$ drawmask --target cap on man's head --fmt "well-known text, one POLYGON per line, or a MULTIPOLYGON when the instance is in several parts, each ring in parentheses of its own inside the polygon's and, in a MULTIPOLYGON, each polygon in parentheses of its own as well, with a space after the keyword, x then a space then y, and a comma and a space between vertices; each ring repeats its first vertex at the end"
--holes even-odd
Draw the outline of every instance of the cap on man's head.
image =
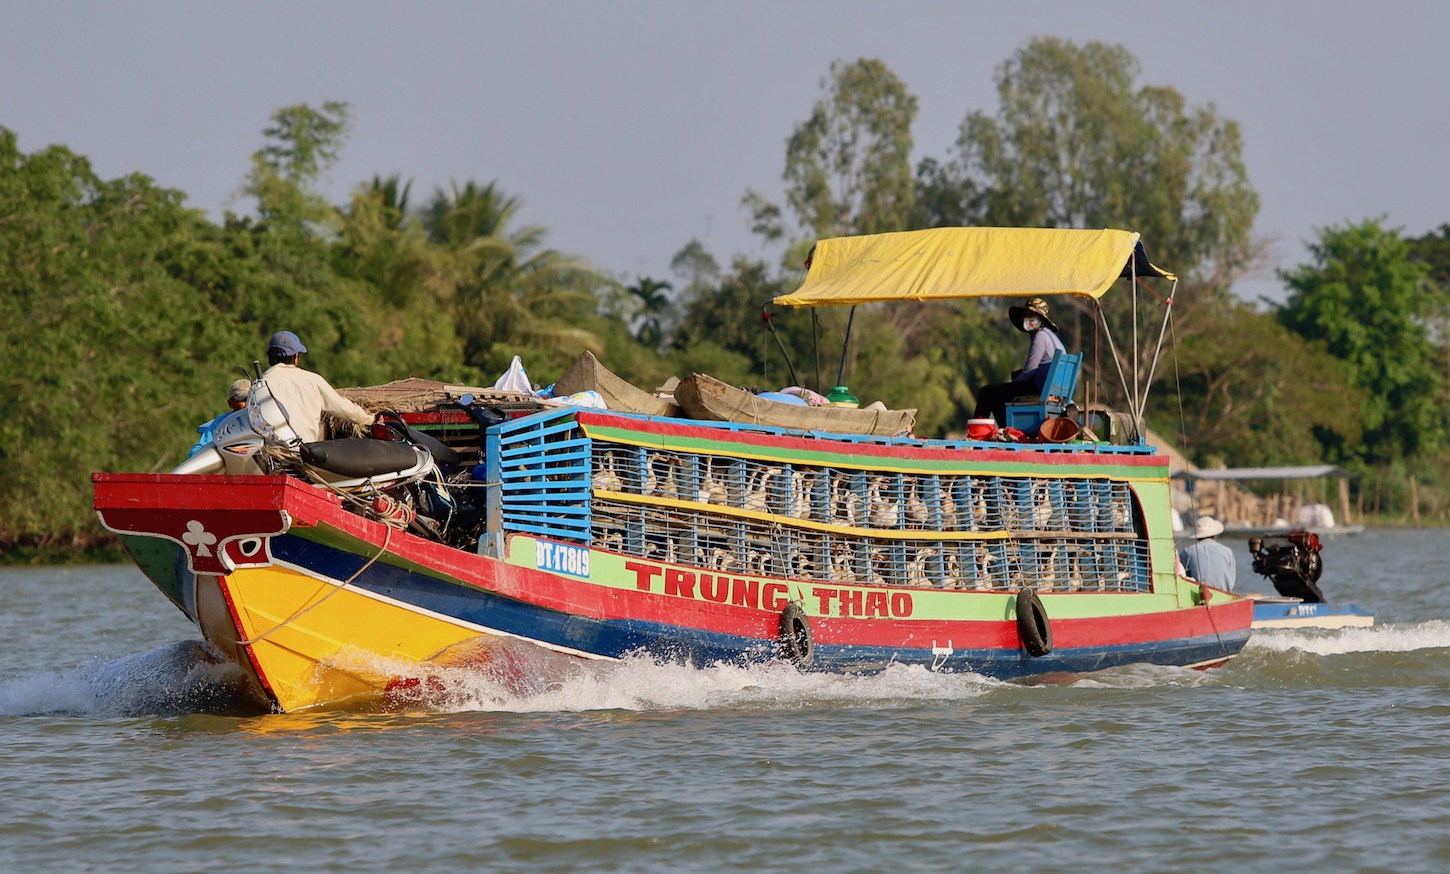
POLYGON ((250 381, 246 379, 237 379, 231 383, 229 390, 228 399, 235 401, 244 401, 248 399, 251 385, 250 381))
POLYGON ((306 348, 295 333, 288 331, 280 331, 273 334, 269 341, 268 348, 269 353, 275 349, 288 356, 307 352, 306 348))

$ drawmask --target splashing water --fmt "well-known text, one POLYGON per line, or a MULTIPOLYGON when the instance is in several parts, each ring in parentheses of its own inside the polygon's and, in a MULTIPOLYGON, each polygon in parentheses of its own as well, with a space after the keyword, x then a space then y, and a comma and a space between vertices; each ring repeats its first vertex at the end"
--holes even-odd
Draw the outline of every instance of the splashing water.
MULTIPOLYGON (((359 652, 345 652, 329 663, 334 667, 394 678, 378 701, 362 706, 386 711, 469 712, 543 712, 699 710, 775 710, 863 707, 878 709, 975 700, 995 689, 1029 688, 972 674, 939 674, 914 666, 894 666, 874 675, 803 673, 784 663, 695 667, 639 655, 619 661, 587 661, 557 654, 521 641, 489 641, 432 665, 403 662, 359 652)), ((244 691, 240 672, 199 641, 189 640, 116 659, 94 658, 64 672, 43 672, 0 683, 0 716, 61 715, 115 717, 201 713, 249 714, 259 711, 244 691)), ((1450 647, 1450 621, 1434 620, 1418 623, 1342 629, 1265 630, 1255 633, 1239 662, 1257 675, 1314 674, 1322 659, 1342 656, 1407 653, 1450 647)), ((1082 689, 1136 689, 1214 684, 1222 673, 1137 664, 1067 680, 1072 687, 1082 689)))
POLYGON ((65 672, 44 672, 0 683, 0 716, 76 715, 108 717, 243 712, 256 709, 242 690, 240 672, 200 641, 189 640, 112 660, 93 658, 65 672))
POLYGON ((971 674, 936 674, 919 667, 894 666, 881 673, 864 676, 801 672, 783 663, 695 667, 639 655, 616 661, 583 661, 552 653, 520 641, 492 642, 490 662, 472 661, 465 666, 441 666, 393 662, 358 654, 337 666, 371 673, 384 672, 397 677, 382 705, 386 709, 418 708, 436 711, 571 712, 598 710, 672 710, 747 709, 772 710, 838 706, 892 707, 929 701, 956 701, 974 699, 1001 682, 971 674))
POLYGON ((1340 629, 1271 629, 1255 632, 1247 647, 1282 652, 1296 650, 1322 656, 1342 655, 1352 653, 1399 653, 1450 647, 1450 623, 1441 619, 1409 624, 1383 624, 1372 627, 1355 627, 1340 629))

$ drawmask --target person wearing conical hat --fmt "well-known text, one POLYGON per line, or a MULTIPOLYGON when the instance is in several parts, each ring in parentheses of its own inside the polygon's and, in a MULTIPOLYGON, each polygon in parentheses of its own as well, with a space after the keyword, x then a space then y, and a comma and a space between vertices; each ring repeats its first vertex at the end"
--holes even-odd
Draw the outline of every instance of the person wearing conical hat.
POLYGON ((1009 307, 1009 318, 1014 326, 1030 336, 1028 354, 1023 368, 1014 372, 1010 382, 985 385, 978 389, 976 408, 972 418, 993 418, 1001 425, 1005 420, 1005 404, 1020 397, 1040 395, 1055 352, 1066 350, 1057 334, 1057 327, 1048 316, 1048 305, 1044 299, 1033 297, 1023 305, 1009 307))
POLYGON ((1195 543, 1180 550, 1179 556, 1187 576, 1198 581, 1229 591, 1233 590, 1236 580, 1236 560, 1233 550, 1216 540, 1217 536, 1225 530, 1223 524, 1212 516, 1201 516, 1196 520, 1194 533, 1195 543))

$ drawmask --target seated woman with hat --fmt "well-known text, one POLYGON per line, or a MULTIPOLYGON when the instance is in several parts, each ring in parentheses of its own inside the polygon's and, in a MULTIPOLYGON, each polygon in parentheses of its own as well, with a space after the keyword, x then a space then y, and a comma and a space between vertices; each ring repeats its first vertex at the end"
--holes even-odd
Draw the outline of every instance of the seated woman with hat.
POLYGON ((1040 395, 1055 352, 1066 350, 1057 333, 1057 327, 1048 317, 1048 305, 1042 298, 1031 298, 1024 305, 1009 307, 1009 317, 1013 325, 1028 334, 1030 338, 1027 360, 1023 368, 1014 372, 1010 382, 985 385, 978 389, 976 406, 973 418, 993 417, 1000 425, 1005 419, 1005 404, 1020 397, 1040 395))

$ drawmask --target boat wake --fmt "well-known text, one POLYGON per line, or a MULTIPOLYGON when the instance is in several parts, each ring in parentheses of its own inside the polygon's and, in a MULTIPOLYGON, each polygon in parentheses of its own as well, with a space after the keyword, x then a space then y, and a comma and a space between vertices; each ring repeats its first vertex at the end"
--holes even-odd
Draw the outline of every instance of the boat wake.
POLYGON ((115 659, 93 658, 65 672, 43 672, 0 683, 0 717, 53 715, 111 717, 168 716, 198 713, 256 713, 256 707, 241 689, 239 670, 217 658, 203 642, 188 639, 153 650, 115 659))
POLYGON ((1283 652, 1296 651, 1322 656, 1330 656, 1357 653, 1399 653, 1450 647, 1450 622, 1443 620, 1430 620, 1425 622, 1406 624, 1381 624, 1371 627, 1355 627, 1339 629, 1265 629, 1255 631, 1246 648, 1246 653, 1259 650, 1283 652))
POLYGON ((1450 647, 1450 621, 1430 620, 1423 622, 1337 629, 1267 629, 1255 632, 1233 669, 1246 677, 1248 685, 1266 688, 1317 688, 1350 687, 1382 690, 1450 681, 1443 650, 1450 647))
POLYGON ((1186 687, 1216 684, 1219 672, 1198 670, 1184 667, 1143 664, 1131 664, 1085 675, 1070 677, 1066 685, 1079 689, 1120 689, 1127 690, 1172 687, 1186 687))
MULTIPOLYGON (((375 700, 354 701, 348 709, 377 712, 578 712, 602 710, 646 711, 731 709, 782 710, 861 706, 888 707, 971 700, 1004 683, 972 674, 936 674, 918 667, 897 666, 872 676, 802 673, 785 664, 692 666, 658 661, 643 654, 620 661, 579 661, 515 640, 447 659, 448 664, 421 664, 390 660, 362 653, 342 654, 326 666, 351 673, 391 677, 386 693, 375 700)), ((221 661, 204 643, 190 640, 115 659, 94 658, 64 672, 42 672, 0 683, 0 717, 53 716, 100 717, 180 716, 197 713, 248 716, 263 713, 244 691, 239 670, 221 661)))
POLYGON ((518 641, 494 646, 492 662, 457 667, 388 663, 369 657, 368 671, 390 670, 398 677, 379 706, 392 710, 534 712, 705 710, 790 710, 856 706, 887 707, 972 700, 1005 683, 973 674, 937 674, 920 667, 894 666, 878 674, 860 676, 801 672, 783 663, 695 667, 639 655, 619 661, 581 661, 557 655, 518 641))
MULTIPOLYGON (((361 652, 340 655, 327 666, 348 672, 392 678, 383 696, 348 708, 377 712, 550 712, 711 710, 809 710, 856 707, 889 708, 974 701, 997 690, 1027 688, 973 674, 939 674, 920 667, 894 666, 872 675, 803 673, 786 664, 688 666, 639 655, 619 661, 582 661, 518 641, 493 642, 445 654, 440 665, 392 661, 361 652)), ((199 641, 190 640, 115 659, 95 658, 65 672, 44 672, 0 682, 0 717, 41 716, 132 717, 196 714, 257 715, 260 711, 243 690, 240 674, 199 641)), ((1285 671, 1307 683, 1320 673, 1309 664, 1323 657, 1403 653, 1450 648, 1450 621, 1433 620, 1420 623, 1341 629, 1272 629, 1256 632, 1235 665, 1258 674, 1277 675, 1285 671)), ((1222 673, 1136 664, 1054 683, 1082 689, 1129 689, 1219 683, 1222 673)))
POLYGON ((1244 669, 1277 685, 1284 673, 1302 683, 1335 682, 1330 657, 1358 653, 1396 653, 1450 647, 1450 622, 1434 621, 1412 625, 1315 631, 1271 631, 1254 634, 1252 650, 1233 662, 1234 668, 1204 671, 1172 666, 1132 664, 1085 675, 1053 675, 1026 683, 1001 681, 975 674, 940 674, 915 666, 895 666, 869 676, 800 672, 787 664, 690 666, 660 662, 643 655, 617 662, 579 662, 520 643, 494 644, 494 662, 447 669, 386 662, 367 655, 368 664, 350 664, 350 670, 393 671, 400 677, 396 693, 383 701, 382 709, 439 712, 539 712, 703 710, 812 710, 859 707, 882 709, 975 701, 989 695, 1036 695, 1040 686, 1105 692, 1198 687, 1242 682, 1230 672, 1244 669))

